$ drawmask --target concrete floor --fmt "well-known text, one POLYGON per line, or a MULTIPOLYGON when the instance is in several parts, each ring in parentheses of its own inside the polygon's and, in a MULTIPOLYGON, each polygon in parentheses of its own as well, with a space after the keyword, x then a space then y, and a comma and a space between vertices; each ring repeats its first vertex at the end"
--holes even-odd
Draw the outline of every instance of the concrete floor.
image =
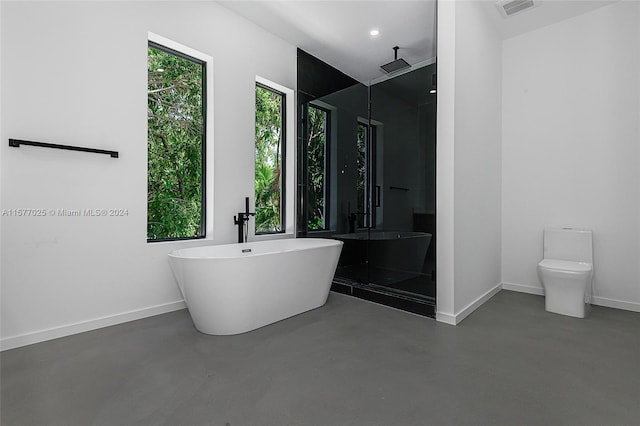
POLYGON ((595 306, 584 321, 545 312, 543 297, 502 291, 456 327, 334 293, 324 307, 243 335, 218 337, 196 333, 186 310, 4 352, 1 356, 1 425, 232 425, 385 425, 640 425, 640 314, 595 306))

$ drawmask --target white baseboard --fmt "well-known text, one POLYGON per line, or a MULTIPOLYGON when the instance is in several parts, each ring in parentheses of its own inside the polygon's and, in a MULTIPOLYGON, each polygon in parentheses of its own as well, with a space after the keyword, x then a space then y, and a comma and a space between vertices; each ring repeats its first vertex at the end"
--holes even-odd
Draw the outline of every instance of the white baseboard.
POLYGON ((43 330, 4 338, 0 340, 0 351, 7 350, 71 335, 141 319, 161 314, 183 309, 186 307, 183 300, 163 304, 94 319, 51 328, 43 330))
POLYGON ((437 321, 452 325, 457 325, 478 308, 496 294, 502 289, 502 283, 499 283, 472 302, 456 314, 450 314, 442 312, 436 312, 436 319, 437 321))
MULTIPOLYGON (((624 301, 592 295, 589 298, 592 305, 600 306, 631 311, 636 312, 640 312, 640 303, 624 301)), ((510 283, 502 283, 502 289, 543 296, 544 296, 544 292, 543 288, 534 286, 510 283)))
POLYGON ((498 284, 486 292, 481 296, 461 310, 460 312, 456 314, 456 324, 458 324, 479 307, 500 291, 502 288, 502 284, 498 282, 498 284))
POLYGON ((636 312, 640 312, 640 303, 630 302, 613 299, 605 298, 597 296, 591 296, 591 304, 606 307, 619 309, 631 311, 636 312))
POLYGON ((508 290, 525 293, 537 295, 544 295, 544 291, 543 288, 529 285, 516 284, 512 283, 507 283, 503 282, 501 287, 505 290, 508 290))
POLYGON ((454 315, 441 312, 436 312, 436 321, 444 323, 451 325, 456 325, 456 316, 454 315))

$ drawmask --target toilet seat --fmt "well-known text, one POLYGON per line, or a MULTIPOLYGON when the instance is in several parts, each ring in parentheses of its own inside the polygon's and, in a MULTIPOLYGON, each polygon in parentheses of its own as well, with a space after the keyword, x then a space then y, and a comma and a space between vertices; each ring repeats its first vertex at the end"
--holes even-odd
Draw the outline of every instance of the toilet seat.
POLYGON ((592 266, 590 263, 571 261, 551 259, 544 259, 537 265, 540 267, 548 270, 570 272, 589 272, 592 270, 592 266))

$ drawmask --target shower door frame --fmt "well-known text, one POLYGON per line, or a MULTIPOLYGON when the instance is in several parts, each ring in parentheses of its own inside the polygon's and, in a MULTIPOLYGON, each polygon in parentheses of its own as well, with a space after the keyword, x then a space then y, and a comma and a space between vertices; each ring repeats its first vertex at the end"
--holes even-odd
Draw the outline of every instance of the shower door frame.
MULTIPOLYGON (((297 237, 331 237, 332 230, 320 231, 308 231, 308 223, 307 204, 309 200, 308 193, 308 134, 306 121, 308 116, 307 107, 315 100, 323 98, 322 92, 326 87, 313 87, 313 81, 304 81, 312 86, 300 85, 301 71, 301 59, 303 69, 308 71, 310 66, 316 66, 307 61, 318 61, 318 70, 326 72, 328 65, 299 49, 298 62, 299 66, 298 97, 298 173, 297 228, 296 233, 297 237), (317 95, 312 94, 317 90, 317 95)), ((340 293, 349 295, 424 316, 435 318, 436 310, 435 302, 430 302, 391 291, 385 290, 383 286, 371 285, 369 277, 369 267, 367 264, 367 283, 335 277, 330 290, 340 293)), ((370 217, 366 223, 367 240, 369 240, 371 230, 376 228, 376 210, 385 201, 377 192, 377 156, 376 141, 370 128, 378 129, 379 123, 372 119, 371 110, 371 87, 366 85, 367 89, 366 118, 360 117, 360 121, 367 127, 366 155, 367 153, 365 187, 365 213, 370 217)), ((337 70, 332 69, 336 74, 329 76, 329 82, 325 84, 344 88, 348 87, 348 80, 352 80, 354 84, 361 84, 337 70)), ((369 250, 369 242, 365 250, 369 250)), ((306 78, 307 74, 301 74, 306 78)), ((369 259, 369 253, 365 259, 369 259)), ((338 164, 332 166, 337 168, 338 164)))

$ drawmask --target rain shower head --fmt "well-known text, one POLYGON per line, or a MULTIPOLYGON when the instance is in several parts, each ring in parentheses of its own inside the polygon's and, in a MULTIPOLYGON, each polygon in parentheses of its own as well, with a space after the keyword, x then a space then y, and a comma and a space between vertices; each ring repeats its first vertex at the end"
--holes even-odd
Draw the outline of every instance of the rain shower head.
POLYGON ((386 73, 388 74, 402 70, 412 66, 403 59, 398 59, 398 52, 399 46, 393 47, 394 53, 394 61, 381 66, 380 68, 386 73))

